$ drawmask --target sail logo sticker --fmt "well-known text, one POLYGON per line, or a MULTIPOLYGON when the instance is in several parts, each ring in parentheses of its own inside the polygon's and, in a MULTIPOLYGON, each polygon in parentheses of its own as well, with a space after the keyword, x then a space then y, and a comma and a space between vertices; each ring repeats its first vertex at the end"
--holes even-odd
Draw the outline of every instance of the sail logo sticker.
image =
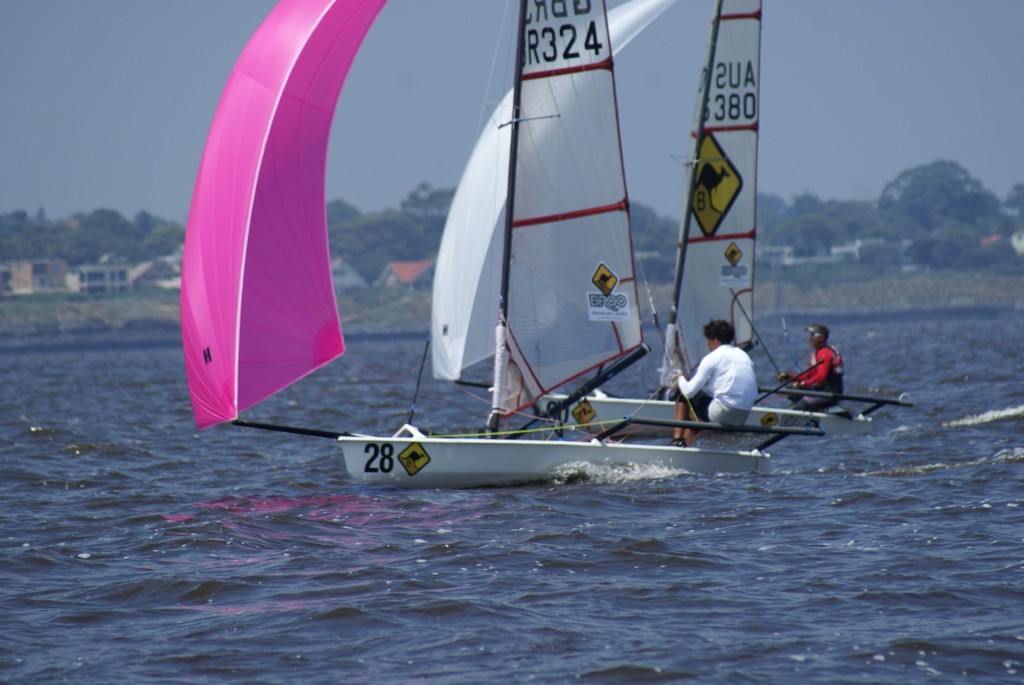
POLYGON ((585 398, 579 402, 577 406, 572 409, 571 413, 576 423, 582 426, 586 426, 590 424, 596 416, 596 412, 591 403, 585 398))
POLYGON ((730 242, 723 255, 728 263, 720 265, 720 286, 731 288, 749 286, 749 268, 744 264, 740 264, 743 257, 743 252, 735 242, 730 242))
POLYGON ((735 242, 730 242, 724 254, 730 265, 735 267, 743 255, 743 253, 735 242))
POLYGON ((602 263, 597 268, 590 281, 601 291, 599 293, 587 293, 589 318, 590 321, 621 321, 630 319, 630 305, 628 295, 613 292, 620 280, 607 265, 602 263))
POLYGON ((409 476, 414 476, 430 462, 430 457, 420 443, 412 443, 398 455, 398 459, 405 469, 409 476))
POLYGON ((705 236, 711 236, 716 233, 722 221, 738 196, 743 186, 743 180, 723 151, 712 134, 708 133, 701 141, 697 162, 694 167, 694 181, 691 202, 692 212, 705 236))
POLYGON ((594 285, 598 287, 605 296, 609 295, 618 283, 618 278, 606 265, 602 263, 598 267, 591 279, 594 285))
POLYGON ((780 421, 778 415, 774 412, 767 412, 760 420, 761 425, 767 427, 773 427, 777 425, 780 421))

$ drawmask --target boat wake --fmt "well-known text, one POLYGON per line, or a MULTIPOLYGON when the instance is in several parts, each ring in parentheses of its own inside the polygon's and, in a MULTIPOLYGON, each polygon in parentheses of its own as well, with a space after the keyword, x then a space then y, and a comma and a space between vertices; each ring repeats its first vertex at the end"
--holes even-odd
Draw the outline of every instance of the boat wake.
POLYGON ((950 428, 982 425, 1004 420, 1024 418, 1024 405, 1014 407, 990 411, 981 414, 969 416, 942 423, 943 427, 950 428))
POLYGON ((900 477, 929 474, 933 472, 957 469, 971 468, 996 464, 1017 464, 1024 463, 1024 448, 1016 447, 1002 450, 991 456, 960 463, 934 463, 866 472, 861 475, 872 477, 900 477))
POLYGON ((560 467, 553 481, 560 484, 572 484, 584 482, 594 484, 615 484, 666 479, 691 474, 685 469, 674 468, 659 464, 641 464, 617 465, 577 462, 560 467))

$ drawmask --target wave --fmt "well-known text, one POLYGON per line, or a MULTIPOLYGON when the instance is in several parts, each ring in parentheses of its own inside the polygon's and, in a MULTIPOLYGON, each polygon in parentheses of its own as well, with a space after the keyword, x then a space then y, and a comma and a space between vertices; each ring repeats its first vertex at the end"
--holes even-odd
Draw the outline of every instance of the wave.
POLYGON ((980 414, 968 416, 955 420, 944 422, 942 425, 947 428, 981 425, 1003 420, 1024 418, 1024 405, 1003 409, 994 410, 980 414))
POLYGON ((937 471, 971 468, 995 464, 1013 464, 1024 463, 1024 447, 1012 447, 1001 450, 992 456, 972 460, 960 463, 934 463, 872 471, 863 473, 864 476, 900 477, 928 474, 937 471))
POLYGON ((665 479, 690 474, 685 470, 666 466, 658 464, 609 465, 580 462, 568 464, 558 469, 553 481, 557 484, 573 484, 583 482, 594 484, 604 484, 625 483, 665 479))

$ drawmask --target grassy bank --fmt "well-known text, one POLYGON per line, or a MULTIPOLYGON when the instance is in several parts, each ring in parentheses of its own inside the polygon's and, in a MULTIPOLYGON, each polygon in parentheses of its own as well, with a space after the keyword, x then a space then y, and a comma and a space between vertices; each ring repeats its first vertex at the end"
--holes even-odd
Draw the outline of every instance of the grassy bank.
MULTIPOLYGON (((0 299, 0 345, 12 345, 39 338, 63 340, 74 337, 118 336, 128 339, 149 339, 172 338, 179 335, 180 319, 179 292, 160 289, 86 296, 77 294, 41 294, 0 299)), ((427 329, 430 313, 430 292, 401 289, 375 288, 339 295, 339 306, 346 329, 356 332, 383 332, 427 329)))
POLYGON ((878 279, 814 284, 802 287, 759 275, 756 304, 760 313, 793 311, 852 312, 891 312, 905 310, 976 306, 993 307, 1024 307, 1024 275, 998 276, 956 273, 927 273, 878 279))
POLYGON ((98 332, 153 327, 157 329, 176 327, 180 320, 179 300, 177 291, 154 289, 91 296, 78 294, 46 294, 11 297, 0 300, 0 334, 5 338, 14 337, 98 332))

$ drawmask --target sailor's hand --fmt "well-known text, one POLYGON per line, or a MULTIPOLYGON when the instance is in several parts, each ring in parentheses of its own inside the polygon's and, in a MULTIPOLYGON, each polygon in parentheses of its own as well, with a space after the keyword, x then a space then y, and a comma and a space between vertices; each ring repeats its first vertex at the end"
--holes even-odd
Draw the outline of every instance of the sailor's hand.
POLYGON ((783 382, 788 381, 793 377, 789 373, 785 372, 779 372, 776 377, 778 381, 783 382))

